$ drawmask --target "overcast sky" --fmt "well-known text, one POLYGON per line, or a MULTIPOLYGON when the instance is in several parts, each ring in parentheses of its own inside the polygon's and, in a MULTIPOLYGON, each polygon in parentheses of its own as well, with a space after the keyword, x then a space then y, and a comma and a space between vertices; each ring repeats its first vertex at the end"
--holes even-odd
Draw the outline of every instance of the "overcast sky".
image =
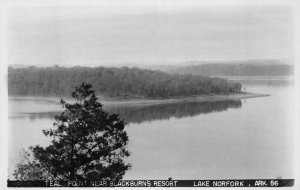
POLYGON ((262 6, 186 6, 170 5, 166 6, 155 4, 147 7, 137 4, 132 5, 116 4, 104 4, 96 7, 70 7, 66 6, 46 7, 29 6, 23 7, 13 7, 9 9, 8 22, 8 46, 9 64, 18 64, 47 66, 56 64, 61 65, 84 65, 89 66, 125 64, 130 63, 141 64, 161 64, 173 62, 181 62, 193 60, 222 60, 245 59, 293 59, 293 26, 292 13, 288 7, 262 6))

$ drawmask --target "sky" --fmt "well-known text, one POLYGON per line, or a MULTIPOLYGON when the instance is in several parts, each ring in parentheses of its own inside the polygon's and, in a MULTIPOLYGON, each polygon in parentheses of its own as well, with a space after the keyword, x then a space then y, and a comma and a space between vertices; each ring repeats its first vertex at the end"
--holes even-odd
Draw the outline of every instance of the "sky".
POLYGON ((232 60, 255 59, 270 59, 291 60, 293 56, 293 13, 289 7, 285 6, 188 6, 184 6, 176 4, 162 4, 156 3, 146 6, 142 4, 124 4, 105 3, 95 6, 15 6, 10 8, 8 12, 8 65, 14 64, 46 66, 56 65, 69 66, 79 65, 84 66, 108 66, 137 64, 142 65, 168 64, 178 62, 184 62, 194 60, 232 60))

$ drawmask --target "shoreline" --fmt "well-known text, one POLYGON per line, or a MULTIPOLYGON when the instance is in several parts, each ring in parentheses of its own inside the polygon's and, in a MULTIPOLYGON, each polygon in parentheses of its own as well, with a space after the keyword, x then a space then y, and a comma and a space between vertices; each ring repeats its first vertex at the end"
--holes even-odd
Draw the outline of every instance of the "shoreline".
MULTIPOLYGON (((199 95, 198 95, 183 97, 179 97, 164 99, 138 99, 134 98, 130 99, 107 99, 98 97, 98 100, 105 106, 142 106, 162 104, 182 103, 187 102, 202 102, 215 101, 232 100, 236 100, 254 98, 270 96, 271 95, 265 94, 254 93, 246 92, 240 92, 242 93, 224 94, 199 95)), ((46 101, 51 103, 58 104, 61 98, 62 97, 57 97, 25 96, 10 96, 9 95, 8 100, 23 100, 46 101)), ((72 102, 74 101, 70 98, 62 98, 67 102, 72 102)))
POLYGON ((239 100, 243 99, 254 98, 270 96, 271 95, 263 94, 245 92, 242 92, 244 93, 239 93, 224 95, 215 95, 217 94, 211 95, 200 95, 184 97, 179 98, 159 99, 140 99, 120 100, 115 100, 111 101, 107 100, 103 100, 101 101, 103 105, 108 106, 145 106, 149 105, 168 104, 176 103, 193 102, 211 102, 216 101, 235 100, 239 100))

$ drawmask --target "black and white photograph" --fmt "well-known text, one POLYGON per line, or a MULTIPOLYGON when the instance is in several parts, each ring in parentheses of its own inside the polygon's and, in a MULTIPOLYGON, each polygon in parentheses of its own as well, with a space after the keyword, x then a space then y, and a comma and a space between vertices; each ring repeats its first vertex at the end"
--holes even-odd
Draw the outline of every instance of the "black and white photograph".
POLYGON ((299 95, 298 91, 297 32, 297 20, 299 4, 295 1, 242 1, 124 0, 100 0, 96 1, 28 1, 3 2, 1 9, 1 111, 1 138, 5 158, 1 160, 1 169, 4 188, 25 187, 49 188, 53 187, 130 188, 151 188, 162 189, 166 187, 220 188, 225 187, 244 189, 254 189, 259 187, 297 189, 299 185, 298 172, 299 95))

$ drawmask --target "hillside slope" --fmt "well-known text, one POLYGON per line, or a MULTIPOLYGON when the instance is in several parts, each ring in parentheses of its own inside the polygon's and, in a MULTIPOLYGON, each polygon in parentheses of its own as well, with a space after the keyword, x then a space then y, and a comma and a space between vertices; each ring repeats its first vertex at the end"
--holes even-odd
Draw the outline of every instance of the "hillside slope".
POLYGON ((228 81, 224 79, 199 76, 172 74, 159 71, 153 71, 144 69, 123 67, 121 68, 115 68, 99 67, 95 68, 83 67, 74 67, 70 68, 60 67, 54 67, 40 68, 36 67, 18 68, 9 67, 8 72, 8 91, 9 95, 33 96, 68 96, 75 86, 83 82, 91 83, 97 94, 105 97, 140 98, 163 98, 207 94, 216 93, 216 94, 240 92, 241 88, 241 84, 228 81))

